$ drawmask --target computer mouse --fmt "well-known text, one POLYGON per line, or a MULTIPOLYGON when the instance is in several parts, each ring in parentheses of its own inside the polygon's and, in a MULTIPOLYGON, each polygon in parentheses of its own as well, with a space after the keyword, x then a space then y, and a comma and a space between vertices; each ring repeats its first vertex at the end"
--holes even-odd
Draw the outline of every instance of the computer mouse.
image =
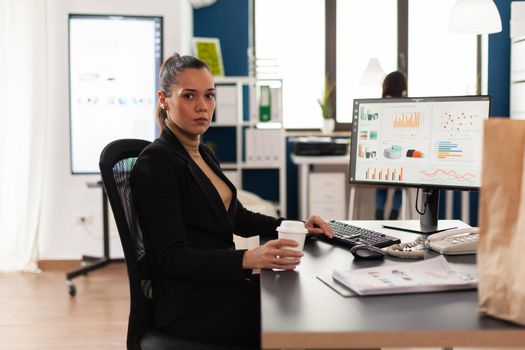
POLYGON ((356 245, 350 249, 351 254, 356 258, 359 259, 383 259, 386 254, 383 250, 377 247, 369 245, 356 245))

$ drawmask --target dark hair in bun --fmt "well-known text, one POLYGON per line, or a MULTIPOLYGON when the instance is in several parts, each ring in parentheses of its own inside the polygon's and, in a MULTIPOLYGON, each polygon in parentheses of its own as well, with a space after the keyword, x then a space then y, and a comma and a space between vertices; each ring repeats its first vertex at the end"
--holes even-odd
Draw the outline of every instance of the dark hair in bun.
MULTIPOLYGON (((178 77, 180 73, 186 69, 200 69, 205 68, 211 71, 208 65, 200 60, 192 56, 181 56, 176 52, 164 61, 160 68, 159 77, 159 90, 163 92, 167 98, 171 96, 171 86, 178 83, 178 77)), ((165 120, 167 117, 167 112, 158 105, 157 104, 156 115, 156 120, 161 130, 166 128, 165 120)))

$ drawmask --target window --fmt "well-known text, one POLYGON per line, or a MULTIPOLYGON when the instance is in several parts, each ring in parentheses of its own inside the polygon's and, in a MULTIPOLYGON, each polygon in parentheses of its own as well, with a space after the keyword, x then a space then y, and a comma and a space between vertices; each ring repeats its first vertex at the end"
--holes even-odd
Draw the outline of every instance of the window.
POLYGON ((411 0, 409 6, 408 84, 408 92, 410 96, 432 96, 455 95, 467 95, 476 93, 477 71, 477 37, 472 34, 457 34, 448 32, 448 19, 456 0, 443 0, 439 1, 427 0, 411 0))
POLYGON ((283 123, 285 128, 320 128, 322 124, 321 110, 317 102, 323 91, 325 76, 325 0, 302 1, 298 0, 255 0, 255 45, 257 62, 277 62, 279 68, 273 74, 283 79, 283 123))
POLYGON ((336 4, 336 28, 337 32, 336 43, 337 47, 336 60, 336 73, 337 95, 336 109, 337 121, 347 123, 351 122, 352 116, 352 102, 354 98, 375 97, 381 97, 381 86, 361 86, 360 80, 370 58, 376 57, 386 74, 397 69, 397 0, 376 0, 358 1, 338 0, 336 4))
MULTIPOLYGON (((385 74, 398 69, 398 56, 407 57, 408 92, 409 96, 435 96, 476 94, 477 70, 477 39, 475 35, 448 33, 447 26, 451 10, 457 0, 371 0, 365 1, 335 0, 335 6, 328 6, 328 17, 336 19, 336 52, 326 52, 327 62, 335 62, 335 75, 332 67, 328 73, 336 78, 336 114, 338 123, 351 123, 351 103, 354 98, 381 97, 381 87, 361 86, 361 78, 370 58, 377 57, 385 74), (398 31, 404 39, 402 47, 398 47, 398 31), (398 17, 404 22, 398 24, 398 17), (408 49, 404 40, 408 40, 408 49)), ((296 0, 255 0, 255 37, 256 55, 258 59, 271 59, 278 62, 278 73, 283 79, 283 119, 285 128, 319 128, 322 122, 320 109, 316 100, 321 96, 325 77, 325 23, 325 5, 325 0, 300 1, 296 0)))

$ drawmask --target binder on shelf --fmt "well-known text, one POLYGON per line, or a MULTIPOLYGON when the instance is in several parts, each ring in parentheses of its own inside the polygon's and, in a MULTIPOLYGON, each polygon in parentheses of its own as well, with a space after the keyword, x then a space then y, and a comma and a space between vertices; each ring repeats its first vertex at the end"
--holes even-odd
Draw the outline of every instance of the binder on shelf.
POLYGON ((215 120, 216 124, 220 125, 229 124, 236 124, 238 121, 238 98, 237 94, 238 90, 236 85, 222 85, 216 84, 216 101, 215 120))
POLYGON ((271 121, 274 122, 281 122, 282 118, 282 89, 280 88, 271 88, 271 97, 270 101, 271 107, 271 121))
POLYGON ((254 148, 254 152, 255 164, 260 165, 264 163, 264 158, 263 151, 265 144, 262 142, 265 141, 261 138, 261 134, 259 129, 253 129, 254 148))
POLYGON ((284 140, 281 136, 281 129, 268 129, 270 130, 265 130, 271 142, 271 145, 268 149, 269 156, 268 159, 268 164, 271 166, 279 166, 280 156, 280 151, 281 145, 284 140))
POLYGON ((270 86, 265 85, 261 85, 260 88, 259 112, 259 120, 262 122, 267 122, 271 120, 271 90, 270 86))
POLYGON ((250 128, 245 130, 245 135, 246 139, 245 143, 246 147, 246 161, 248 165, 259 166, 279 166, 279 162, 281 158, 280 152, 281 150, 281 143, 283 142, 281 129, 260 129, 250 128))
POLYGON ((248 127, 245 131, 245 155, 246 163, 254 163, 255 161, 255 152, 254 150, 255 142, 253 133, 254 129, 248 127))
POLYGON ((279 130, 271 130, 272 134, 271 135, 271 144, 269 148, 269 165, 274 166, 278 165, 279 154, 278 150, 279 150, 280 143, 278 135, 278 134, 275 132, 279 130))

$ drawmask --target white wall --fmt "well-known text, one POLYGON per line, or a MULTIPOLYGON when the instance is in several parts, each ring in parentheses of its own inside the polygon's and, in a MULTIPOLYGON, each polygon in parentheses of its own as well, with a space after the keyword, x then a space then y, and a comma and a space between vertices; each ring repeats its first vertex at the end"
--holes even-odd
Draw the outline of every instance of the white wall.
MULTIPOLYGON (((164 58, 175 52, 190 53, 190 42, 193 30, 192 9, 186 0, 47 0, 47 54, 47 67, 49 79, 49 117, 48 154, 44 197, 39 234, 39 259, 79 259, 82 254, 98 256, 102 254, 102 197, 100 188, 87 188, 87 182, 97 182, 101 177, 92 175, 71 175, 69 159, 69 103, 68 80, 68 13, 139 15, 164 16, 164 58), (90 218, 87 223, 82 225, 77 223, 79 215, 90 218)), ((111 257, 123 257, 117 231, 113 224, 110 231, 111 257)))

